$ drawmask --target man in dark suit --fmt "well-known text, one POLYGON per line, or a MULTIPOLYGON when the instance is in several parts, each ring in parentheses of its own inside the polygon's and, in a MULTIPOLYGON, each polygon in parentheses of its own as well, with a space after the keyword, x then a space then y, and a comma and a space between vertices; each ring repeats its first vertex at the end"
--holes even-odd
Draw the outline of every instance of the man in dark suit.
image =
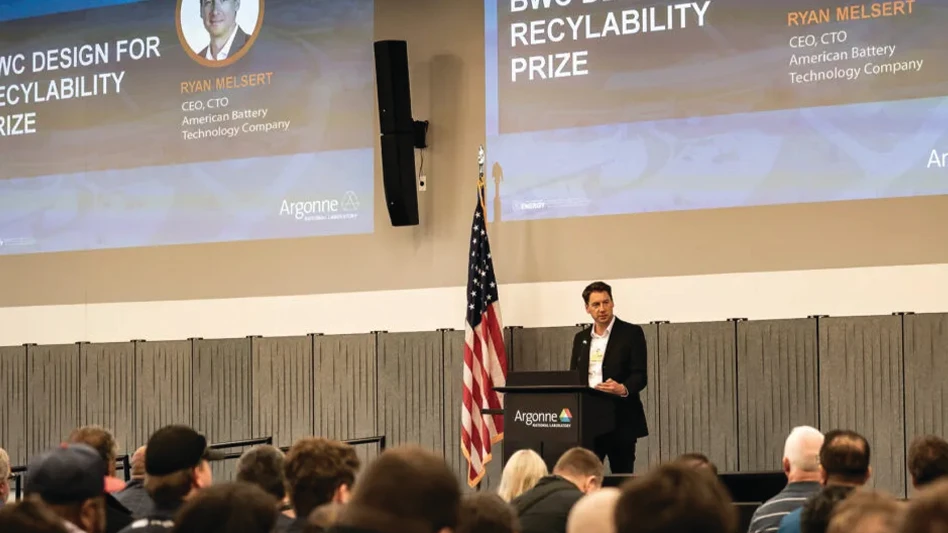
POLYGON ((637 439, 648 435, 647 421, 639 393, 647 385, 647 350, 644 332, 641 327, 620 320, 614 316, 611 286, 599 281, 588 285, 583 292, 586 310, 594 320, 594 325, 581 331, 574 337, 570 369, 588 375, 588 386, 617 396, 615 430, 595 439, 594 450, 601 460, 608 456, 612 473, 633 473, 637 439))
POLYGON ((240 0, 200 0, 202 20, 210 38, 209 45, 200 52, 200 56, 212 61, 223 61, 245 46, 250 36, 240 28, 235 18, 240 7, 240 0))

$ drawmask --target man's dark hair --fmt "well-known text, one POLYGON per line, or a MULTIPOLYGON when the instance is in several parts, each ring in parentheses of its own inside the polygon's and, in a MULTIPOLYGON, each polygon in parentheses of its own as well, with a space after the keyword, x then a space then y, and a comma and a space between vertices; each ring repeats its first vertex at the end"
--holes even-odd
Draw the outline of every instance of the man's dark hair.
POLYGON ((334 495, 341 486, 352 486, 361 463, 352 446, 344 443, 323 438, 310 437, 298 440, 290 449, 286 456, 285 469, 285 476, 289 490, 291 502, 298 517, 307 517, 315 508, 332 501, 334 495))
POLYGON ((932 434, 915 438, 909 448, 908 468, 914 485, 919 488, 930 484, 939 479, 948 477, 948 441, 932 434))
POLYGON ((616 505, 615 520, 617 533, 658 533, 665 532, 688 533, 734 533, 738 526, 738 518, 728 491, 719 480, 706 469, 699 469, 676 462, 671 462, 660 466, 639 477, 626 482, 622 487, 622 493, 616 505))
POLYGON ((4 506, 0 510, 0 530, 4 533, 68 533, 62 518, 44 504, 37 498, 28 498, 19 502, 4 506))
POLYGON ((676 461, 689 466, 697 468, 708 468, 712 473, 716 475, 718 474, 718 470, 715 464, 704 454, 696 452, 692 452, 688 453, 684 453, 677 457, 676 461))
POLYGON ((588 305, 591 294, 595 292, 603 292, 607 293, 611 301, 612 298, 612 290, 611 286, 601 281, 597 281, 590 284, 583 290, 582 295, 584 303, 588 305))
POLYGON ((804 505, 801 512, 801 533, 825 533, 829 525, 833 512, 838 504, 848 497, 856 488, 848 485, 827 485, 818 494, 808 500, 804 505))
POLYGON ((76 443, 85 444, 95 449, 102 458, 107 464, 110 470, 114 467, 117 455, 117 444, 115 439, 111 432, 101 426, 92 425, 80 427, 72 431, 68 438, 68 443, 76 443))
POLYGON ((276 521, 276 500, 257 485, 241 482, 216 485, 203 490, 194 497, 189 499, 176 516, 173 533, 270 533, 274 528, 276 521))
POLYGON ((272 445, 260 445, 252 448, 243 453, 237 463, 236 480, 255 484, 277 499, 282 501, 286 494, 286 482, 284 470, 285 466, 285 457, 282 451, 272 445))
POLYGON ((825 434, 824 442, 820 451, 820 462, 827 475, 827 482, 837 482, 861 484, 865 482, 869 474, 870 458, 870 446, 865 437, 853 431, 847 430, 833 430, 825 434))
POLYGON ((459 519, 455 533, 516 533, 520 531, 519 521, 514 509, 496 494, 492 492, 478 492, 466 496, 461 501, 459 519))
POLYGON ((404 446, 383 452, 364 472, 351 499, 338 522, 339 526, 378 531, 392 531, 395 525, 400 533, 435 533, 445 528, 453 529, 457 527, 461 495, 457 478, 441 457, 416 446, 404 446))

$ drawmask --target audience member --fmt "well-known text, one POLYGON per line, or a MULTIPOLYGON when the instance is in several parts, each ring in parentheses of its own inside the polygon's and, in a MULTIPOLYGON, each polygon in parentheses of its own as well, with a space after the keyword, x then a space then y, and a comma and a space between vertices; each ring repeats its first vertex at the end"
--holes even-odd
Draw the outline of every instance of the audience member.
POLYGON ((169 531, 174 527, 174 517, 187 500, 195 496, 197 492, 211 486, 212 482, 212 473, 208 461, 222 459, 222 454, 208 448, 206 438, 187 426, 181 425, 171 425, 159 429, 148 440, 145 452, 145 487, 154 505, 145 516, 131 524, 121 533, 157 533, 169 531))
POLYGON ((34 498, 29 498, 0 509, 0 532, 7 533, 69 533, 61 518, 39 500, 34 498))
POLYGON ((798 426, 791 431, 785 442, 782 464, 783 470, 789 483, 782 491, 762 505, 755 511, 750 524, 749 533, 769 533, 777 530, 783 517, 802 507, 805 501, 820 491, 820 465, 819 454, 824 441, 824 435, 818 430, 809 426, 798 426))
POLYGON ((676 460, 676 461, 684 465, 694 468, 706 468, 714 475, 718 475, 718 470, 715 464, 704 454, 695 452, 691 452, 680 455, 676 460))
POLYGON ((128 482, 123 490, 114 494, 115 498, 124 506, 131 511, 133 517, 138 518, 144 517, 153 508, 153 503, 145 488, 144 482, 145 478, 145 446, 140 446, 133 454, 130 461, 131 471, 130 481, 128 482))
POLYGON ((933 435, 928 435, 915 438, 909 447, 908 468, 913 485, 917 490, 942 478, 948 477, 948 441, 933 435))
POLYGON ((106 480, 106 492, 115 493, 125 488, 125 482, 116 476, 116 463, 118 454, 117 445, 114 437, 110 431, 100 426, 91 425, 81 427, 72 431, 67 440, 70 443, 80 443, 85 444, 95 449, 106 463, 108 470, 108 476, 106 480))
POLYGON ((332 531, 340 533, 370 532, 379 533, 452 533, 457 527, 460 502, 460 491, 457 478, 441 457, 415 446, 405 446, 384 451, 365 471, 350 500, 332 531))
POLYGON ((535 486, 540 479, 548 475, 548 468, 541 456, 531 449, 523 449, 513 453, 504 467, 498 491, 499 495, 505 502, 509 502, 535 486))
POLYGON ((457 528, 455 533, 519 533, 520 529, 518 519, 512 508, 499 495, 489 492, 479 492, 465 496, 461 501, 457 528))
MULTIPOLYGON (((847 430, 833 430, 825 435, 824 442, 820 450, 820 483, 824 488, 820 494, 825 493, 825 487, 832 486, 855 487, 864 485, 871 476, 870 457, 870 446, 866 438, 855 432, 847 430)), ((801 533, 801 519, 804 508, 799 508, 789 513, 782 519, 779 529, 779 533, 801 533)), ((832 503, 826 505, 836 505, 832 503)))
POLYGON ((9 456, 3 448, 0 448, 0 508, 2 508, 8 500, 10 496, 10 488, 9 479, 11 475, 11 465, 9 456))
POLYGON ((68 438, 68 442, 87 445, 94 449, 105 463, 108 473, 105 479, 106 494, 105 498, 106 512, 106 533, 117 533, 132 523, 132 511, 127 508, 111 494, 123 490, 126 486, 124 481, 116 477, 117 444, 111 432, 101 426, 84 426, 73 431, 68 438))
POLYGON ((616 488, 608 487, 594 492, 583 497, 574 505, 569 514, 567 524, 567 533, 586 533, 590 532, 603 533, 615 533, 615 511, 617 503, 621 495, 621 491, 616 488))
POLYGON ((879 492, 869 491, 856 491, 838 505, 832 513, 826 533, 898 533, 903 511, 903 505, 890 495, 879 492))
POLYGON ((304 531, 308 517, 313 510, 322 505, 331 502, 346 503, 349 499, 356 475, 361 465, 360 461, 354 449, 349 444, 322 438, 311 437, 298 440, 290 449, 285 458, 285 477, 296 518, 282 530, 292 533, 304 531))
POLYGON ((572 448, 563 454, 554 466, 552 475, 540 479, 535 486, 515 499, 511 503, 518 515, 523 533, 565 533, 569 513, 575 503, 586 494, 590 493, 600 488, 604 473, 604 466, 597 456, 592 452, 583 448, 572 448))
MULTIPOLYGON (((818 493, 807 501, 800 510, 799 526, 801 533, 826 533, 831 518, 838 505, 847 498, 857 488, 851 485, 830 485, 825 487, 818 493)), ((780 531, 784 530, 785 525, 781 524, 780 531)))
POLYGON ((95 449, 83 444, 72 444, 53 449, 34 458, 27 468, 25 491, 27 497, 39 499, 51 509, 63 522, 69 532, 104 533, 106 516, 105 511, 105 480, 108 470, 105 463, 95 449))
POLYGON ((615 518, 617 533, 732 533, 737 529, 738 518, 728 492, 721 482, 706 469, 698 469, 675 462, 657 467, 642 476, 626 482, 621 489, 622 493, 616 505, 615 518))
POLYGON ((278 513, 274 511, 277 504, 276 499, 255 484, 240 482, 217 485, 203 490, 185 503, 176 517, 173 533, 272 533, 278 513))
POLYGON ((281 450, 271 445, 259 445, 248 450, 238 459, 236 480, 251 483, 258 486, 276 499, 279 513, 277 520, 277 530, 286 531, 290 526, 296 516, 288 497, 286 489, 285 466, 285 456, 281 450))
POLYGON ((335 502, 331 502, 319 506, 310 513, 306 525, 304 529, 304 533, 320 533, 328 530, 336 525, 343 509, 345 508, 345 504, 335 502))
POLYGON ((910 500, 905 510, 905 514, 901 529, 902 533, 943 533, 948 532, 948 479, 942 479, 926 486, 915 496, 910 500))

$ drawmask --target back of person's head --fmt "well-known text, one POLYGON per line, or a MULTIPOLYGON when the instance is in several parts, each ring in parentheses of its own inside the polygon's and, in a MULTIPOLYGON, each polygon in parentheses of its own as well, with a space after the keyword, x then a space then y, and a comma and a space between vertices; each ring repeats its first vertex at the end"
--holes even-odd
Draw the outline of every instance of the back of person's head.
POLYGON ((831 515, 827 533, 897 533, 899 528, 903 505, 890 495, 879 492, 859 490, 853 493, 836 507, 831 515))
POLYGON ((11 464, 9 456, 4 449, 0 448, 0 507, 2 507, 9 497, 10 490, 9 485, 9 479, 11 475, 11 464))
POLYGON ((906 508, 902 526, 902 533, 948 533, 948 479, 943 479, 925 486, 915 495, 910 499, 906 508))
POLYGON ((154 503, 159 507, 174 507, 197 492, 211 486, 213 477, 208 461, 221 459, 222 454, 209 448, 205 437, 190 427, 183 425, 169 425, 158 430, 150 436, 145 449, 145 488, 154 503))
POLYGON ((455 533, 518 533, 520 529, 519 520, 513 508, 496 494, 489 492, 477 492, 466 496, 461 500, 458 523, 455 533))
POLYGON ((146 447, 142 446, 135 450, 130 460, 131 468, 131 478, 136 479, 141 479, 145 477, 146 470, 145 469, 145 457, 146 447))
POLYGON ((585 493, 600 489, 604 474, 604 465, 594 453, 584 448, 576 447, 568 450, 560 456, 553 469, 553 473, 568 480, 577 485, 579 489, 585 493))
POLYGON ((639 477, 626 482, 621 489, 622 493, 616 506, 615 519, 617 533, 734 533, 738 522, 736 512, 729 494, 721 482, 706 469, 699 469, 673 462, 660 466, 639 477))
POLYGON ((343 509, 345 508, 345 504, 337 502, 331 502, 319 506, 310 513, 303 529, 303 533, 320 533, 328 530, 336 525, 343 509))
POLYGON ((460 501, 460 491, 457 478, 441 457, 416 446, 405 446, 385 451, 366 469, 339 521, 340 525, 373 530, 379 533, 432 533, 453 530, 457 525, 460 501))
POLYGON ((173 533, 271 533, 276 523, 276 500, 257 485, 241 482, 216 485, 203 490, 188 500, 176 516, 173 533))
POLYGON ((808 426, 797 426, 791 431, 785 442, 782 462, 784 471, 788 477, 806 477, 817 479, 820 468, 820 451, 826 438, 818 429, 808 426))
POLYGON ((695 468, 707 468, 713 475, 718 475, 718 470, 715 464, 704 454, 696 452, 689 452, 678 456, 675 461, 681 464, 695 468))
POLYGON ((856 488, 851 485, 830 485, 825 487, 803 505, 801 513, 801 533, 826 533, 829 523, 834 511, 840 503, 848 497, 856 488))
POLYGON ((835 484, 862 485, 866 483, 871 475, 870 460, 870 446, 865 437, 853 431, 847 430, 834 430, 827 433, 820 451, 820 464, 822 481, 824 485, 835 484))
POLYGON ((909 448, 908 468, 914 485, 918 489, 948 476, 948 441, 932 434, 915 438, 909 448))
POLYGON ((107 466, 97 451, 85 444, 65 444, 38 455, 32 459, 27 469, 25 491, 27 497, 40 500, 61 518, 89 533, 102 533, 105 529, 105 481, 107 474, 107 466))
POLYGON ((109 475, 114 475, 116 470, 116 460, 118 453, 118 449, 116 441, 111 432, 103 427, 96 425, 90 425, 74 429, 70 434, 67 440, 70 443, 76 443, 85 444, 95 449, 102 459, 107 465, 109 475))
POLYGON ((621 494, 619 488, 607 487, 589 494, 580 499, 571 509, 568 516, 566 533, 586 533, 590 532, 603 533, 615 533, 615 510, 621 494))
POLYGON ((533 487, 543 477, 549 474, 545 461, 534 451, 530 449, 522 449, 512 455, 504 467, 500 484, 498 490, 498 494, 504 501, 509 502, 533 487))
POLYGON ((286 497, 285 456, 280 449, 270 445, 260 445, 253 447, 242 454, 237 463, 237 470, 236 479, 257 485, 278 500, 282 501, 286 497))
POLYGON ((63 520, 38 499, 30 498, 5 506, 0 511, 0 532, 7 533, 68 533, 63 520))
POLYGON ((306 517, 318 506, 335 501, 342 503, 347 502, 361 463, 353 447, 341 442, 323 438, 310 437, 297 440, 286 454, 284 470, 291 502, 298 517, 306 517))

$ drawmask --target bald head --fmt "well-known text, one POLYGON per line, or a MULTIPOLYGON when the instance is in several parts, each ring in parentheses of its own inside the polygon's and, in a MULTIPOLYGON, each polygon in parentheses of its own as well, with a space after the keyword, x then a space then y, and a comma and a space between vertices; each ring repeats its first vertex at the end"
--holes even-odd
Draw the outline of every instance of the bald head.
POLYGON ((812 481, 819 480, 819 454, 824 441, 824 436, 818 429, 808 426, 798 426, 792 430, 785 443, 783 462, 783 468, 791 482, 802 481, 812 481))
POLYGON ((572 508, 569 514, 566 533, 584 533, 592 531, 600 533, 615 533, 616 529, 614 516, 616 505, 621 493, 618 488, 608 487, 591 493, 580 499, 572 508))
POLYGON ((145 476, 145 453, 146 447, 141 445, 133 454, 131 458, 131 477, 134 479, 143 479, 145 476))

